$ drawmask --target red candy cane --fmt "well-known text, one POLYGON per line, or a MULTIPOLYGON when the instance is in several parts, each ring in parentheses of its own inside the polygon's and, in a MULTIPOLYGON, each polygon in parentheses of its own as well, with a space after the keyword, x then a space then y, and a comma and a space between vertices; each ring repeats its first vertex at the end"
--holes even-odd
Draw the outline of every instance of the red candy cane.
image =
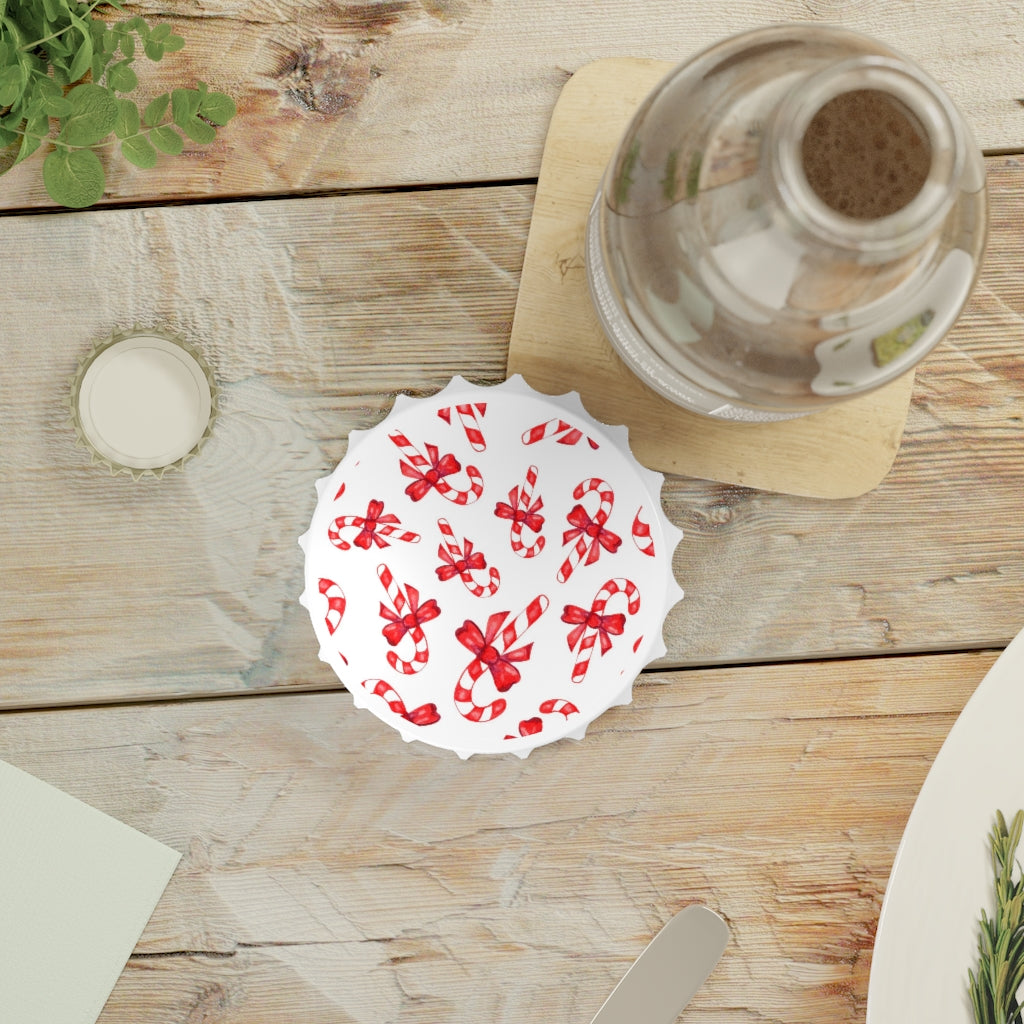
POLYGON ((419 501, 432 489, 436 489, 441 496, 458 505, 466 505, 475 502, 483 492, 483 478, 476 466, 466 465, 465 470, 470 486, 463 490, 457 489, 444 478, 459 472, 463 468, 453 454, 440 455, 438 446, 426 443, 427 456, 423 455, 402 432, 396 431, 387 436, 405 456, 400 462, 401 474, 412 480, 404 492, 414 501, 419 501))
MULTIPOLYGON (((461 404, 454 407, 472 448, 479 452, 486 450, 486 442, 480 424, 480 418, 486 413, 487 403, 473 403, 471 404, 461 404)), ((451 407, 446 407, 438 410, 438 416, 450 424, 451 420, 451 407)))
POLYGON ((632 526, 632 537, 635 544, 642 554, 655 558, 655 549, 650 526, 641 520, 641 514, 643 510, 642 505, 634 518, 632 526))
POLYGON ((515 644, 546 611, 549 601, 545 595, 538 595, 510 624, 504 625, 509 612, 496 612, 489 617, 484 632, 469 619, 455 633, 457 639, 476 656, 464 670, 455 686, 454 701, 458 712, 470 722, 487 722, 503 713, 508 703, 501 697, 487 704, 477 704, 473 697, 473 690, 476 683, 485 672, 490 672, 496 689, 504 693, 520 680, 520 672, 514 663, 529 660, 532 650, 532 642, 516 649, 515 644))
POLYGON ((345 596, 339 585, 332 580, 325 578, 319 578, 319 592, 327 598, 327 612, 325 616, 325 623, 332 636, 340 624, 346 609, 346 601, 345 596))
POLYGON ((521 438, 523 445, 530 445, 549 437, 558 437, 557 443, 565 445, 575 445, 585 437, 591 448, 597 450, 600 446, 597 442, 569 423, 559 418, 554 418, 543 423, 535 425, 523 433, 521 438))
POLYGON ((443 541, 437 552, 444 564, 435 570, 440 580, 444 581, 458 575, 465 587, 476 597, 490 597, 498 590, 500 583, 500 574, 498 569, 494 567, 489 568, 487 583, 478 583, 473 576, 473 572, 487 569, 483 553, 472 551, 472 542, 466 539, 464 548, 460 545, 447 521, 441 517, 437 522, 443 541))
POLYGON ((379 615, 389 621, 381 632, 389 644, 396 647, 407 634, 412 641, 414 648, 413 658, 409 660, 401 659, 395 651, 388 651, 386 656, 391 668, 408 676, 419 672, 429 660, 429 648, 422 624, 440 615, 440 609, 435 600, 419 605, 419 591, 409 583, 404 590, 398 585, 388 567, 383 564, 377 567, 378 576, 392 604, 392 609, 381 602, 379 615))
POLYGON ((561 713, 566 719, 572 714, 578 714, 579 710, 576 706, 567 700, 555 699, 551 699, 541 703, 538 710, 543 714, 561 713))
POLYGON ((571 677, 573 683, 582 683, 588 670, 595 644, 600 640, 600 652, 602 656, 612 647, 612 636, 622 635, 625 627, 625 615, 621 613, 610 615, 605 614, 609 600, 620 593, 627 598, 627 615, 636 615, 640 607, 640 591, 631 581, 623 578, 614 578, 606 582, 596 594, 589 611, 573 605, 566 605, 561 620, 574 626, 568 635, 567 640, 570 650, 577 649, 577 656, 571 677))
POLYGON ((557 580, 563 583, 567 581, 580 563, 590 565, 597 561, 602 548, 612 553, 616 552, 622 540, 605 526, 614 505, 614 493, 609 484, 599 478, 591 478, 576 485, 572 496, 579 502, 590 492, 598 493, 600 501, 599 508, 592 518, 580 503, 575 505, 566 518, 572 528, 563 533, 563 546, 575 542, 572 549, 557 573, 557 580))
POLYGON ((401 523, 397 516, 391 513, 385 514, 383 502, 373 498, 369 503, 365 515, 347 515, 336 518, 328 529, 328 536, 331 543, 341 550, 348 550, 352 545, 341 537, 341 531, 348 528, 358 529, 358 533, 353 542, 358 547, 368 550, 374 545, 381 548, 390 546, 389 541, 383 538, 390 537, 397 542, 418 543, 421 537, 413 532, 400 529, 401 523))
POLYGON ((424 726, 433 724, 440 720, 440 716, 434 703, 425 704, 408 712, 401 697, 391 685, 382 679, 368 679, 362 681, 363 688, 370 688, 371 683, 374 695, 382 697, 388 704, 391 711, 415 725, 424 726))
POLYGON ((510 520, 510 543, 513 551, 522 558, 533 558, 542 551, 546 542, 544 537, 539 535, 544 523, 544 516, 539 514, 544 505, 541 496, 534 500, 533 495, 538 476, 538 468, 532 465, 528 467, 523 485, 514 487, 509 493, 509 503, 497 502, 494 513, 497 517, 510 520), (531 546, 527 546, 522 539, 524 527, 539 536, 531 546))
MULTIPOLYGON (((541 714, 562 713, 567 720, 571 714, 579 713, 579 709, 567 700, 551 699, 541 703, 538 709, 541 714)), ((512 734, 506 734, 503 739, 510 740, 537 734, 543 730, 543 720, 535 716, 519 722, 518 735, 512 734)))

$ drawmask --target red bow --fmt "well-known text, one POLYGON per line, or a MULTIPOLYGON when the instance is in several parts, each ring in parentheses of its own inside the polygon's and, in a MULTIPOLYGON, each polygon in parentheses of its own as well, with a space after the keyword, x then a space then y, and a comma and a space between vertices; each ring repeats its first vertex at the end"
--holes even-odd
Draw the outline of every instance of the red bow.
POLYGON ((406 487, 405 492, 413 501, 420 501, 443 477, 458 473, 462 466, 452 453, 447 454, 439 458, 439 448, 428 443, 426 447, 430 468, 425 473, 404 460, 399 461, 402 475, 412 479, 413 483, 406 487))
POLYGON ((574 528, 563 533, 563 546, 584 535, 592 540, 584 564, 589 565, 597 561, 600 553, 599 546, 611 553, 616 553, 621 543, 621 538, 611 531, 604 528, 604 518, 592 519, 581 504, 576 504, 567 516, 567 520, 574 528))
POLYGON ((401 716, 411 723, 420 726, 432 725, 441 719, 435 703, 428 703, 409 711, 400 712, 401 716))
POLYGON ((560 620, 568 624, 576 624, 575 628, 568 634, 568 645, 571 650, 578 644, 586 630, 595 630, 598 635, 602 655, 612 647, 611 635, 619 636, 624 632, 625 616, 622 612, 611 615, 601 615, 592 610, 587 610, 578 606, 566 605, 560 620))
POLYGON ((431 599, 419 607, 419 591, 409 584, 406 588, 409 611, 402 617, 381 602, 380 609, 380 616, 390 621, 381 631, 390 646, 397 646, 407 632, 419 628, 425 623, 439 616, 440 610, 435 600, 431 599))
POLYGON ((520 673, 513 663, 528 660, 532 650, 532 642, 516 649, 499 653, 493 645, 493 641, 497 635, 509 612, 495 612, 488 618, 486 630, 483 634, 477 625, 469 619, 455 631, 456 639, 476 656, 476 660, 491 673, 496 689, 500 692, 505 692, 520 680, 520 673))
POLYGON ((526 528, 535 533, 540 533, 544 523, 544 517, 538 514, 543 505, 543 500, 539 497, 527 508, 520 508, 520 495, 518 486, 509 491, 509 500, 512 504, 497 502, 494 513, 497 517, 523 524, 526 528))
POLYGON ((438 555, 445 564, 436 568, 436 572, 439 580, 444 581, 450 580, 455 576, 474 570, 482 570, 486 568, 486 560, 481 552, 473 552, 472 542, 467 538, 462 558, 456 560, 443 544, 439 546, 438 555))
POLYGON ((382 548, 389 546, 388 542, 376 533, 377 525, 384 524, 390 525, 399 523, 398 517, 390 513, 382 516, 384 506, 382 501, 373 499, 369 501, 365 517, 357 518, 354 525, 360 526, 361 530, 353 542, 356 546, 368 550, 374 545, 382 548))

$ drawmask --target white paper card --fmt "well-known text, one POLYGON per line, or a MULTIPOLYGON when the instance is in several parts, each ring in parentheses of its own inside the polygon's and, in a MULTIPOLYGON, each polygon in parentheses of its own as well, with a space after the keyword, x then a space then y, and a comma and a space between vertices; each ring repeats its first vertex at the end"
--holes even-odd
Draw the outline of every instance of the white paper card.
POLYGON ((180 859, 179 853, 20 770, 0 760, 0 1021, 16 1024, 94 1024, 180 859))

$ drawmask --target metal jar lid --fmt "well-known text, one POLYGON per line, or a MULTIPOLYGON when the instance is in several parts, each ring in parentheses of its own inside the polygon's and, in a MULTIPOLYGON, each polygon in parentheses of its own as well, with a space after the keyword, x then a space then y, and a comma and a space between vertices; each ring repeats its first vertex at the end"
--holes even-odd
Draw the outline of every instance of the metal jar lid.
POLYGON ((135 480, 144 475, 162 476, 169 469, 182 468, 187 460, 197 455, 210 434, 217 412, 218 393, 210 368, 196 348, 178 335, 158 329, 139 328, 117 333, 97 344, 82 360, 72 381, 69 403, 72 422, 79 441, 92 454, 92 462, 107 466, 112 474, 129 473, 135 480))

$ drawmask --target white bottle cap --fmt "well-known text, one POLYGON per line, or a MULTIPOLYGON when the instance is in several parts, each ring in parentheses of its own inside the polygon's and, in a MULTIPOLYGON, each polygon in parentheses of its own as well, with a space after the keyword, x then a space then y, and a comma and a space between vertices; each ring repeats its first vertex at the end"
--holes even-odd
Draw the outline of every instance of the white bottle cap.
POLYGON ((160 476, 168 469, 181 468, 186 460, 196 455, 209 435, 217 412, 217 390, 210 370, 196 349, 182 338, 156 330, 137 330, 115 335, 96 345, 81 363, 73 381, 70 400, 72 420, 80 441, 91 451, 94 461, 108 466, 112 474, 127 472, 137 479, 144 474, 160 476))

